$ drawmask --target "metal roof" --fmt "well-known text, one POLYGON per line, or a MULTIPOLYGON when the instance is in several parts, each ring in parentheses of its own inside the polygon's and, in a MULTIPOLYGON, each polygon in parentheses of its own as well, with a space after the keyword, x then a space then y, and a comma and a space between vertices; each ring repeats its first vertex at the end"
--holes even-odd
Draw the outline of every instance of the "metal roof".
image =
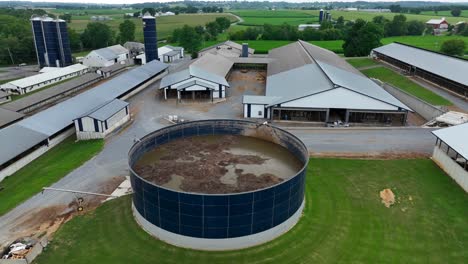
POLYGON ((436 19, 431 19, 426 22, 426 24, 438 25, 445 21, 446 23, 446 19, 443 17, 444 18, 436 19))
POLYGON ((34 146, 42 141, 46 140, 48 136, 39 132, 14 124, 0 130, 0 164, 3 164, 34 146))
POLYGON ((468 123, 459 125, 433 131, 432 132, 436 137, 440 139, 448 145, 458 153, 466 159, 468 159, 468 142, 467 138, 468 132, 468 123))
POLYGON ((278 48, 273 49, 269 51, 268 58, 273 59, 268 65, 268 75, 273 75, 281 72, 288 71, 295 68, 301 67, 307 64, 315 63, 315 60, 319 60, 334 66, 359 75, 364 75, 355 68, 333 52, 300 40, 278 48))
POLYGON ((68 126, 73 124, 73 120, 108 101, 113 99, 118 98, 145 81, 153 77, 164 70, 169 66, 161 62, 154 60, 144 65, 128 71, 90 90, 84 92, 14 124, 4 129, 0 129, 0 142, 2 147, 0 149, 0 164, 10 160, 41 141, 39 135, 44 140, 62 130, 68 126), (33 131, 35 133, 27 132, 22 132, 26 129, 33 131), (21 131, 22 133, 16 134, 10 131, 21 131), (18 152, 18 146, 22 146, 18 152), (29 139, 30 135, 34 139, 29 139))
POLYGON ((128 53, 128 50, 126 48, 119 44, 118 44, 116 45, 115 45, 107 47, 107 49, 109 49, 115 53, 119 55, 128 53))
POLYGON ((332 89, 335 87, 316 64, 306 64, 304 66, 280 73, 274 75, 268 76, 266 86, 266 96, 272 96, 280 98, 268 105, 273 105, 300 98, 306 96, 332 89))
POLYGON ((100 68, 99 70, 104 73, 111 72, 113 72, 124 68, 128 66, 128 64, 115 63, 109 66, 100 68))
POLYGON ((214 85, 201 81, 197 80, 195 80, 188 82, 183 84, 183 85, 177 87, 177 90, 182 90, 193 85, 197 85, 205 87, 212 90, 216 88, 214 85))
MULTIPOLYGON (((224 45, 231 46, 231 47, 236 49, 242 51, 242 45, 232 41, 228 40, 227 41, 216 44, 203 49, 199 51, 199 53, 204 52, 208 50, 214 49, 219 46, 224 45)), ((249 47, 248 50, 249 54, 253 54, 255 50, 249 47)))
POLYGON ((180 54, 180 51, 174 50, 168 52, 162 55, 166 56, 172 56, 180 54))
POLYGON ((407 110, 412 111, 409 107, 404 104, 390 94, 381 87, 371 80, 369 78, 349 72, 339 68, 320 61, 316 61, 327 76, 335 85, 350 89, 356 92, 378 100, 407 110))
POLYGON ((160 85, 160 89, 168 87, 169 85, 173 85, 188 79, 192 77, 197 77, 204 80, 209 81, 227 86, 229 85, 225 78, 216 74, 207 71, 194 65, 190 65, 187 69, 170 74, 162 78, 160 85))
POLYGON ((10 94, 6 92, 2 91, 0 91, 0 98, 4 98, 5 97, 10 96, 10 94))
POLYGON ((242 103, 245 104, 252 104, 267 105, 271 104, 279 99, 280 99, 280 97, 272 96, 267 96, 249 95, 244 95, 242 99, 243 99, 242 103))
POLYGON ((77 72, 87 69, 88 67, 81 64, 76 64, 61 68, 54 71, 47 72, 31 76, 17 80, 7 83, 16 87, 21 88, 27 87, 45 82, 46 81, 52 80, 58 78, 77 72))
POLYGON ((8 110, 9 109, 0 108, 0 127, 6 126, 7 125, 15 121, 24 117, 24 114, 23 114, 8 110))
POLYGON ((380 53, 416 67, 432 73, 465 85, 468 85, 468 61, 430 51, 397 43, 393 43, 374 49, 373 51, 380 53))
POLYGON ((86 55, 88 56, 92 56, 93 52, 94 53, 103 58, 107 60, 113 60, 117 58, 118 58, 119 55, 115 53, 115 52, 110 49, 106 48, 102 48, 100 49, 92 51, 90 54, 86 55))
POLYGON ((57 85, 47 89, 42 90, 38 92, 14 101, 3 104, 1 107, 7 109, 17 112, 44 101, 61 94, 73 89, 77 87, 97 79, 101 78, 101 76, 97 74, 93 73, 88 73, 83 75, 66 82, 57 85))
POLYGON ((118 99, 114 99, 102 105, 101 105, 95 109, 84 115, 101 121, 104 121, 108 119, 124 108, 130 104, 126 102, 118 99))
POLYGON ((228 74, 232 67, 234 63, 233 61, 228 59, 223 56, 219 55, 215 55, 208 53, 203 56, 199 58, 194 62, 190 65, 198 67, 211 73, 224 77, 228 74))

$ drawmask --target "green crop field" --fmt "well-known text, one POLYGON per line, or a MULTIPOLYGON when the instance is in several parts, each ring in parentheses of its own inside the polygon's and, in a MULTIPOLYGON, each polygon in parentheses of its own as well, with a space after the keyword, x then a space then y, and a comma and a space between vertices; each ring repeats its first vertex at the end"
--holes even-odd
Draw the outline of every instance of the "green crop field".
POLYGON ((363 70, 362 71, 366 76, 378 79, 384 82, 386 82, 403 90, 429 103, 437 106, 444 105, 452 105, 452 103, 446 99, 423 87, 413 82, 406 77, 399 74, 387 68, 383 67, 374 68, 363 70))
POLYGON ((0 216, 4 214, 22 202, 41 191, 43 187, 46 187, 57 181, 76 168, 80 166, 99 152, 104 147, 104 140, 99 140, 83 141, 75 142, 74 136, 67 139, 18 171, 0 182, 0 186, 4 188, 0 193, 0 216))
POLYGON ((302 12, 302 10, 278 10, 274 11, 270 10, 235 10, 231 12, 245 20, 238 24, 243 25, 255 26, 267 24, 278 25, 285 23, 296 26, 300 24, 314 23, 318 23, 318 15, 314 16, 305 12, 302 12))
POLYGON ((466 247, 468 240, 468 195, 429 159, 386 160, 311 159, 308 171, 306 191, 306 206, 302 217, 297 225, 286 234, 266 244, 243 250, 214 252, 198 251, 174 247, 152 237, 138 226, 132 216, 130 195, 106 203, 94 211, 74 218, 60 228, 47 248, 36 260, 35 264, 128 263, 273 263, 438 263, 465 263, 468 258, 466 247), (391 188, 396 197, 396 203, 388 209, 381 203, 379 192, 385 188, 391 188))
MULTIPOLYGON (((441 17, 450 18, 448 17, 453 17, 450 11, 438 11, 437 14, 433 11, 425 11, 421 12, 422 15, 426 15, 440 18, 441 17)), ((458 17, 459 21, 463 21, 463 17, 468 17, 468 10, 462 10, 462 11, 459 18, 458 17)), ((455 18, 457 17, 454 17, 455 18)))
MULTIPOLYGON (((237 19, 230 14, 220 13, 222 14, 183 14, 172 16, 163 16, 157 18, 157 24, 158 36, 161 40, 171 35, 174 29, 179 28, 186 24, 191 26, 202 25, 215 20, 218 17, 227 17, 234 23, 237 19)), ((80 33, 84 31, 88 23, 94 22, 90 20, 91 15, 87 15, 89 16, 76 18, 72 16, 72 20, 69 24, 70 28, 77 30, 80 33)), ((97 21, 109 25, 112 29, 118 33, 120 23, 124 21, 123 15, 112 16, 114 20, 106 21, 97 21)), ((142 19, 136 18, 129 19, 136 24, 136 29, 135 33, 136 41, 143 42, 143 36, 141 20, 142 19)))

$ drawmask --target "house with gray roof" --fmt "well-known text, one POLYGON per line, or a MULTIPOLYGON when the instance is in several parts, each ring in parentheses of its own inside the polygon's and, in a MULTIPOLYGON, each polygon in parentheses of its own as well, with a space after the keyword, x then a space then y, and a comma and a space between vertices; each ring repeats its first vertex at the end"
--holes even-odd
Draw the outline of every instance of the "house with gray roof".
POLYGON ((74 124, 76 129, 77 140, 84 140, 104 138, 109 134, 117 129, 130 120, 130 114, 129 103, 118 99, 114 99, 102 104, 74 120, 74 124))
POLYGON ((96 68, 107 67, 125 60, 129 59, 129 51, 121 45, 115 45, 107 47, 91 51, 83 60, 83 65, 90 67, 96 68))
POLYGON ((396 42, 373 49, 370 55, 375 59, 383 61, 397 67, 409 75, 417 77, 436 84, 448 90, 454 94, 464 98, 468 98, 468 60, 461 58, 448 55, 396 42))
POLYGON ((288 45, 270 50, 268 58, 272 61, 268 64, 265 96, 245 95, 243 101, 245 118, 264 118, 281 121, 351 123, 375 125, 405 125, 407 113, 412 110, 387 92, 381 87, 361 73, 334 53, 303 41, 298 41, 288 45))

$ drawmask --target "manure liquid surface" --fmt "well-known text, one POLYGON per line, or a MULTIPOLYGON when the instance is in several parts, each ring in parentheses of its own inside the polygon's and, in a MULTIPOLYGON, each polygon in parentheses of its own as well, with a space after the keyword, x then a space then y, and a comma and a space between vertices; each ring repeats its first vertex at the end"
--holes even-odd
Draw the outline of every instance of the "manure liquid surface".
POLYGON ((133 169, 143 178, 160 186, 179 191, 214 194, 233 193, 245 192, 268 187, 288 179, 295 175, 302 167, 303 163, 288 150, 280 145, 257 138, 237 135, 210 135, 206 136, 195 136, 177 140, 161 145, 146 153, 133 165, 133 169))

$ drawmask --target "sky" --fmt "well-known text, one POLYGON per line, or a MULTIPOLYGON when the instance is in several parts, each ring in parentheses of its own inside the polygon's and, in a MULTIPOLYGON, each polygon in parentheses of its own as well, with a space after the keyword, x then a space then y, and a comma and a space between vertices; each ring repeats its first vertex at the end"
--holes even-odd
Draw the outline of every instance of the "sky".
MULTIPOLYGON (((34 2, 55 2, 78 3, 97 3, 118 4, 130 4, 148 2, 170 2, 174 0, 137 0, 27 0, 34 2)), ((281 0, 287 2, 353 2, 355 1, 349 0, 281 0)), ((444 2, 468 2, 468 0, 423 0, 421 1, 444 2)), ((392 0, 366 0, 369 2, 383 2, 390 1, 392 0)), ((275 1, 281 1, 279 0, 272 0, 275 1)), ((6 0, 0 0, 1 2, 6 0)), ((206 0, 209 1, 211 0, 206 0)))

